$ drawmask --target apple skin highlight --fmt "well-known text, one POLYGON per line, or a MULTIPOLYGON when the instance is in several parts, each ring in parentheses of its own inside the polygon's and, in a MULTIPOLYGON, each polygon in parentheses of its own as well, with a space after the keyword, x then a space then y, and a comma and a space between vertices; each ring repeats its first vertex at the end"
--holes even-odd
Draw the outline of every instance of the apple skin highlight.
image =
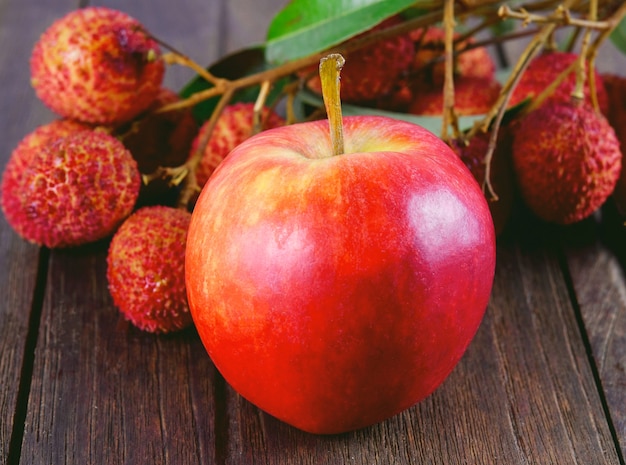
POLYGON ((266 412, 302 430, 319 434, 340 433, 372 425, 403 411, 431 394, 452 371, 475 334, 488 304, 495 270, 495 233, 485 196, 467 168, 443 141, 417 125, 381 117, 359 116, 344 118, 345 154, 332 157, 327 120, 271 129, 251 138, 232 151, 206 184, 195 206, 187 239, 186 284, 191 312, 203 343, 219 371, 237 392, 266 412))

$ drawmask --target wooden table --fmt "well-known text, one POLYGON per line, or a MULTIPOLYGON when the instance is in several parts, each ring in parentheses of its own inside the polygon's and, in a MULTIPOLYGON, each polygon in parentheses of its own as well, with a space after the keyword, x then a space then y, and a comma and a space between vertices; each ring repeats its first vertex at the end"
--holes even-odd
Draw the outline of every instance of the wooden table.
MULTIPOLYGON (((316 436, 300 432, 266 415, 237 395, 216 371, 193 329, 171 336, 153 336, 134 329, 119 316, 107 291, 105 275, 106 243, 69 250, 47 250, 26 243, 0 218, 0 464, 412 464, 623 464, 626 451, 626 283, 623 266, 626 259, 626 233, 609 206, 594 218, 569 228, 547 227, 522 214, 498 242, 498 263, 492 298, 479 332, 455 371, 432 396, 405 412, 378 425, 344 435, 316 436)), ((35 97, 29 85, 28 57, 36 38, 56 17, 87 3, 119 8, 140 19, 154 33, 201 63, 210 63, 222 54, 261 39, 270 17, 283 5, 278 0, 138 0, 132 1, 0 0, 0 165, 3 169, 12 149, 24 135, 53 117, 35 97)), ((192 76, 187 70, 169 69, 166 84, 177 90, 192 76)))

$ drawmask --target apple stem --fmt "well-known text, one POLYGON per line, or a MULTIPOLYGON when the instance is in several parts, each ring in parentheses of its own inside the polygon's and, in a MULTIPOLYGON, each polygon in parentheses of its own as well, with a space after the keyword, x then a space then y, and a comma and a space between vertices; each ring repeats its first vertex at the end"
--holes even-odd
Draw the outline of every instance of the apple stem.
POLYGON ((330 136, 333 149, 333 155, 339 155, 344 153, 343 122, 340 95, 340 72, 343 67, 345 60, 341 54, 334 53, 325 57, 320 60, 319 71, 323 98, 329 122, 330 130, 330 136))

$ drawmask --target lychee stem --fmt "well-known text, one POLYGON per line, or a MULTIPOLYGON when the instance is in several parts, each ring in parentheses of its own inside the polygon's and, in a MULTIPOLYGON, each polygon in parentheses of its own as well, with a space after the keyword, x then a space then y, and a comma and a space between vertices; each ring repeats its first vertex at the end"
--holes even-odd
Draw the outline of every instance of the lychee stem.
POLYGON ((538 23, 558 23, 563 25, 580 27, 581 28, 602 30, 611 26, 608 21, 597 21, 594 19, 590 18, 586 20, 572 17, 566 8, 558 8, 555 13, 555 14, 548 17, 530 13, 525 10, 517 12, 506 5, 503 5, 500 10, 502 18, 522 19, 525 25, 531 22, 538 23))
POLYGON ((267 99, 271 86, 271 81, 267 80, 261 83, 260 90, 256 100, 254 104, 253 111, 253 117, 252 134, 258 134, 262 129, 263 122, 262 119, 262 111, 265 106, 267 99))
POLYGON ((340 54, 330 54, 320 60, 319 71, 323 98, 329 122, 331 143, 333 148, 333 155, 340 155, 344 153, 343 123, 340 94, 340 72, 345 63, 345 58, 340 54))
POLYGON ((184 180, 182 189, 178 199, 178 206, 181 208, 187 208, 190 200, 194 193, 199 190, 195 174, 197 167, 201 160, 219 117, 232 98, 233 92, 227 91, 221 96, 208 122, 205 130, 199 140, 196 149, 193 154, 185 164, 189 175, 184 180))
MULTIPOLYGON (((591 38, 591 28, 586 28, 583 37, 580 54, 577 61, 577 65, 576 82, 574 90, 572 93, 572 97, 580 101, 584 101, 584 88, 586 77, 585 73, 586 69, 586 57, 591 38)), ((597 17, 597 0, 591 0, 589 6, 589 21, 595 21, 597 17)))

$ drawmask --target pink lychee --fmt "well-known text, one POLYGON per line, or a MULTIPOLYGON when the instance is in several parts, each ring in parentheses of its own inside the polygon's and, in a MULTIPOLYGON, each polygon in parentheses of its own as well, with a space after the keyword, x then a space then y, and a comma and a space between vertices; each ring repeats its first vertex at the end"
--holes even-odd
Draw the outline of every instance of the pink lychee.
POLYGON ((119 141, 105 132, 89 130, 78 130, 64 137, 49 139, 48 143, 36 143, 45 129, 25 137, 12 154, 2 176, 2 209, 8 222, 18 234, 28 241, 51 248, 70 247, 96 241, 112 234, 119 225, 132 211, 139 193, 140 177, 135 160, 119 141))
MULTIPOLYGON (((203 152, 202 158, 197 168, 196 173, 198 185, 202 187, 219 164, 235 147, 253 135, 253 113, 254 103, 236 103, 226 107, 218 119, 210 138, 203 152)), ((261 131, 284 125, 284 121, 279 115, 269 108, 264 108, 261 117, 261 131)), ((192 145, 191 154, 195 153, 208 128, 208 121, 201 128, 192 145)))
POLYGON ((159 46, 138 21, 122 12, 102 7, 89 7, 72 11, 52 24, 41 36, 35 45, 31 57, 31 82, 39 98, 52 110, 61 116, 95 124, 114 124, 126 122, 145 110, 155 98, 160 88, 164 73, 164 65, 159 46))
MULTIPOLYGON (((393 88, 395 82, 404 72, 408 70, 413 60, 414 50, 413 43, 408 34, 404 34, 379 41, 371 45, 345 54, 346 62, 341 72, 341 97, 343 101, 351 103, 370 104, 390 92, 393 88)), ((321 94, 321 84, 316 66, 300 74, 308 74, 313 76, 306 83, 314 91, 321 94)), ((392 26, 400 21, 399 17, 392 17, 385 20, 375 27, 351 40, 358 39, 372 32, 392 26)))
POLYGON ((117 309, 135 326, 143 330, 154 333, 166 333, 180 330, 192 324, 192 320, 187 303, 184 276, 184 264, 186 237, 191 215, 188 211, 164 206, 141 207, 123 223, 112 239, 107 256, 107 276, 109 290, 117 309))
MULTIPOLYGON (((557 51, 546 51, 532 60, 529 64, 512 93, 509 102, 509 106, 514 106, 529 98, 537 97, 545 89, 564 71, 574 62, 578 59, 578 55, 574 53, 557 51)), ((576 80, 575 72, 571 72, 548 98, 548 100, 569 101, 572 93, 575 88, 576 80)), ((596 71, 594 75, 599 108, 606 114, 608 106, 608 99, 601 75, 596 71)), ((584 89, 584 94, 587 103, 591 102, 590 84, 586 82, 584 89)))
POLYGON ((577 102, 550 100, 525 116, 516 124, 512 153, 515 173, 522 199, 533 213, 545 221, 560 224, 570 224, 584 219, 598 209, 612 193, 620 174, 622 158, 618 140, 613 129, 604 116, 589 105, 577 102))

